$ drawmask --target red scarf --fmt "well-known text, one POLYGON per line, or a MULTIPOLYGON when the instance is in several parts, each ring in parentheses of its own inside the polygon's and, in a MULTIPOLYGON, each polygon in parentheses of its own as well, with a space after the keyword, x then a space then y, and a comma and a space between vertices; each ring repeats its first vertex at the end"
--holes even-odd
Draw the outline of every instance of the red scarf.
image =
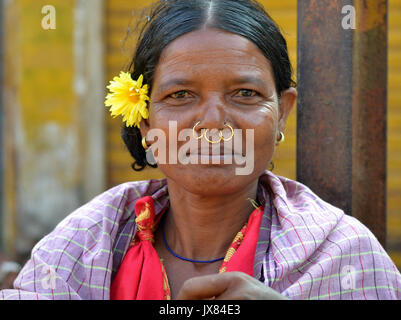
MULTIPOLYGON (((155 220, 155 214, 153 198, 148 195, 136 201, 135 207, 136 221, 138 230, 134 239, 131 243, 111 286, 110 300, 162 300, 171 299, 170 290, 166 273, 163 265, 156 251, 153 246, 154 238, 153 233, 162 215, 161 213, 155 220)), ((219 273, 233 271, 241 271, 253 276, 253 266, 260 225, 263 212, 261 205, 252 212, 247 223, 236 236, 227 252, 219 273)))

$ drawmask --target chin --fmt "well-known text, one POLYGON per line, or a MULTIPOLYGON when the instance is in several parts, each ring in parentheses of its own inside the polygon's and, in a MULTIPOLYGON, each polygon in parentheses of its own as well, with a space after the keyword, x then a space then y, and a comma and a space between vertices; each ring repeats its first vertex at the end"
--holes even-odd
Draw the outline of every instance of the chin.
POLYGON ((207 196, 225 195, 235 193, 243 189, 247 185, 259 177, 259 175, 255 174, 256 171, 249 175, 236 175, 236 166, 230 165, 186 165, 174 168, 171 166, 160 166, 160 170, 165 174, 168 179, 179 185, 188 191, 195 194, 207 196))

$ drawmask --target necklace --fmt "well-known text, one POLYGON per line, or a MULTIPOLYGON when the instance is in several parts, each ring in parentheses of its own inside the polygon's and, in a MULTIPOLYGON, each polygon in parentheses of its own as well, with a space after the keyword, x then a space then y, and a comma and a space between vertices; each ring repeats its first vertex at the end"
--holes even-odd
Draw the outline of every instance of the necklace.
POLYGON ((164 243, 168 251, 174 256, 182 260, 197 263, 211 263, 222 260, 226 257, 223 256, 223 257, 211 260, 196 260, 183 257, 177 254, 168 246, 165 235, 164 226, 164 220, 163 218, 162 227, 162 235, 164 243))

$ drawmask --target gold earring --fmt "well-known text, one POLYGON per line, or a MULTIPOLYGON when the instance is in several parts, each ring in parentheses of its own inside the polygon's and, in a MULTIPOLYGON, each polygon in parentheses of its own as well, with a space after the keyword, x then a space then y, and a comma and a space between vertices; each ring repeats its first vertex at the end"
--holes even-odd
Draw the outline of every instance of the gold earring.
POLYGON ((233 138, 234 134, 234 130, 233 129, 230 125, 226 124, 224 125, 228 127, 231 129, 231 136, 228 138, 227 139, 225 138, 224 137, 222 133, 222 130, 219 130, 220 139, 227 142, 228 141, 229 141, 233 138))
POLYGON ((279 134, 280 132, 280 138, 276 143, 276 145, 280 145, 281 143, 285 141, 285 137, 283 132, 280 131, 279 134))
POLYGON ((149 147, 146 142, 146 138, 145 135, 142 139, 142 145, 146 152, 149 148, 149 147))

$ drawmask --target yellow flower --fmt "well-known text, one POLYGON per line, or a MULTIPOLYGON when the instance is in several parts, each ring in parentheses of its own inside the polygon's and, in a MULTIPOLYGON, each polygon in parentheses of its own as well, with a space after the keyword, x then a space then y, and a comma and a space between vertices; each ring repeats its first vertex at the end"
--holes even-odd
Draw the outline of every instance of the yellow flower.
POLYGON ((125 72, 121 72, 119 77, 114 77, 107 88, 111 91, 106 97, 105 104, 106 107, 110 107, 111 116, 115 117, 119 115, 123 115, 123 122, 126 122, 126 126, 129 127, 133 125, 140 127, 139 123, 143 119, 147 119, 149 115, 146 101, 149 101, 148 92, 148 85, 146 84, 142 86, 143 78, 142 73, 136 81, 134 81, 129 73, 125 72))

